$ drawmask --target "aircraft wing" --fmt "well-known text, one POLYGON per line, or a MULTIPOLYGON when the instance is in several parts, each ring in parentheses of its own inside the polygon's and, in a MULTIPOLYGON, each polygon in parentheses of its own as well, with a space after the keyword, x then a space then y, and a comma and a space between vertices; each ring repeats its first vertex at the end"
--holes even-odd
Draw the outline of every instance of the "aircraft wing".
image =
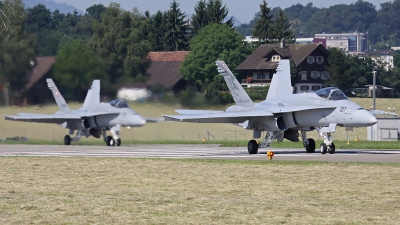
POLYGON ((120 113, 116 112, 87 112, 79 111, 81 112, 77 112, 77 116, 78 115, 81 117, 89 117, 103 115, 115 115, 120 113))
POLYGON ((270 106, 266 107, 268 111, 274 114, 283 113, 293 112, 300 111, 318 109, 333 109, 337 107, 329 106, 316 106, 298 105, 287 105, 285 106, 270 106))
POLYGON ((208 110, 190 110, 178 109, 174 111, 178 112, 177 113, 186 115, 199 114, 206 114, 217 113, 221 113, 225 111, 208 110))
POLYGON ((246 111, 224 112, 215 113, 197 114, 175 115, 171 116, 167 115, 163 115, 166 121, 175 121, 186 122, 209 123, 241 123, 253 117, 273 116, 273 114, 267 111, 263 110, 255 110, 253 111, 246 111))
POLYGON ((19 113, 18 116, 12 116, 2 115, 4 116, 6 120, 20 121, 27 122, 50 123, 58 123, 56 124, 62 123, 66 120, 71 119, 78 119, 82 118, 78 115, 73 113, 57 114, 37 114, 19 113))

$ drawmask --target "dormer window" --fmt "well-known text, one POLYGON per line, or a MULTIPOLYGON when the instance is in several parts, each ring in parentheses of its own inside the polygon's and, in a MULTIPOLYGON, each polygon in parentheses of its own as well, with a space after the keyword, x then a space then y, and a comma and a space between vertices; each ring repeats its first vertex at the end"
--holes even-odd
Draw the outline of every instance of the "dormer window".
POLYGON ((273 57, 272 55, 271 61, 274 62, 279 62, 280 60, 280 56, 278 55, 274 55, 273 57))

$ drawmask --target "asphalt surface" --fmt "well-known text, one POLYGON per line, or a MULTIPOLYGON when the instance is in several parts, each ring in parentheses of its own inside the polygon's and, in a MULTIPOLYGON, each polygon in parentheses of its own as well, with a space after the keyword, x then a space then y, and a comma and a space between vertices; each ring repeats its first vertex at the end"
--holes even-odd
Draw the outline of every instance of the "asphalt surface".
POLYGON ((274 156, 272 160, 282 160, 291 161, 295 160, 308 161, 348 162, 370 162, 393 163, 400 163, 400 150, 366 150, 358 149, 346 150, 336 149, 336 154, 329 154, 321 155, 317 148, 315 153, 306 153, 304 149, 299 149, 265 148, 259 150, 259 154, 253 155, 248 155, 246 147, 219 147, 219 145, 202 145, 140 145, 115 147, 99 146, 76 146, 72 145, 68 146, 56 145, 0 145, 0 156, 22 156, 65 157, 124 157, 147 158, 188 158, 211 159, 257 160, 269 160, 266 154, 269 151, 274 151, 274 156))

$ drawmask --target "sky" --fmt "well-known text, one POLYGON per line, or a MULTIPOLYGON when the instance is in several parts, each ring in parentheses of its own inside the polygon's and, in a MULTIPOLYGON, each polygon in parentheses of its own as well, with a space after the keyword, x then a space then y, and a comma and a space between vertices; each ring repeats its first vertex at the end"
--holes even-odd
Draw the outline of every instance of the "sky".
MULTIPOLYGON (((101 4, 108 6, 110 2, 118 2, 124 10, 130 10, 134 7, 136 7, 142 12, 148 10, 152 15, 159 10, 164 11, 168 10, 172 0, 54 0, 54 2, 66 3, 75 7, 85 12, 87 8, 95 4, 101 4)), ((240 20, 243 23, 249 23, 253 18, 255 13, 259 11, 259 6, 262 2, 262 0, 223 0, 223 2, 227 7, 229 11, 229 17, 233 16, 240 20)), ((318 0, 320 1, 312 0, 267 0, 268 6, 272 8, 278 7, 278 6, 284 9, 294 4, 300 3, 304 6, 311 2, 318 8, 324 7, 328 7, 339 4, 350 4, 356 2, 356 0, 318 0)), ((200 0, 176 0, 182 12, 189 14, 193 14, 195 4, 200 0)), ((380 8, 380 4, 391 0, 363 0, 366 2, 372 3, 378 9, 380 8)))

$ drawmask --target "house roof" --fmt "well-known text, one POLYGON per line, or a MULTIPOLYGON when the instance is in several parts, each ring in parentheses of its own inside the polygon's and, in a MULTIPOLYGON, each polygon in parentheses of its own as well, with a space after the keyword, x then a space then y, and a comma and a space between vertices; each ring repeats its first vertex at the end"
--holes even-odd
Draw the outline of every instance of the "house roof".
POLYGON ((149 80, 146 82, 146 86, 162 86, 169 89, 173 87, 181 78, 178 72, 179 66, 180 68, 181 61, 153 61, 151 66, 150 67, 147 71, 150 76, 149 80))
POLYGON ((292 58, 295 64, 298 65, 304 61, 308 55, 310 55, 314 50, 319 49, 329 55, 329 53, 323 45, 314 43, 315 44, 287 44, 285 48, 280 48, 279 44, 266 45, 262 45, 258 48, 244 61, 235 69, 238 70, 267 70, 276 69, 279 63, 270 61, 267 57, 275 53, 280 55, 284 59, 292 58))
POLYGON ((174 52, 150 52, 149 55, 151 61, 155 62, 160 61, 164 62, 179 61, 183 61, 185 56, 189 53, 191 52, 187 51, 176 51, 174 52))
POLYGON ((190 53, 189 51, 176 51, 172 52, 150 52, 149 56, 152 62, 150 66, 147 71, 150 76, 149 80, 145 83, 135 83, 128 86, 135 87, 160 86, 170 89, 181 79, 181 77, 178 72, 180 66, 186 55, 190 53))
POLYGON ((36 65, 30 73, 28 73, 27 79, 28 77, 28 82, 24 87, 22 90, 25 91, 29 90, 30 88, 52 68, 52 66, 55 62, 55 57, 53 56, 50 56, 46 57, 36 57, 36 65))

